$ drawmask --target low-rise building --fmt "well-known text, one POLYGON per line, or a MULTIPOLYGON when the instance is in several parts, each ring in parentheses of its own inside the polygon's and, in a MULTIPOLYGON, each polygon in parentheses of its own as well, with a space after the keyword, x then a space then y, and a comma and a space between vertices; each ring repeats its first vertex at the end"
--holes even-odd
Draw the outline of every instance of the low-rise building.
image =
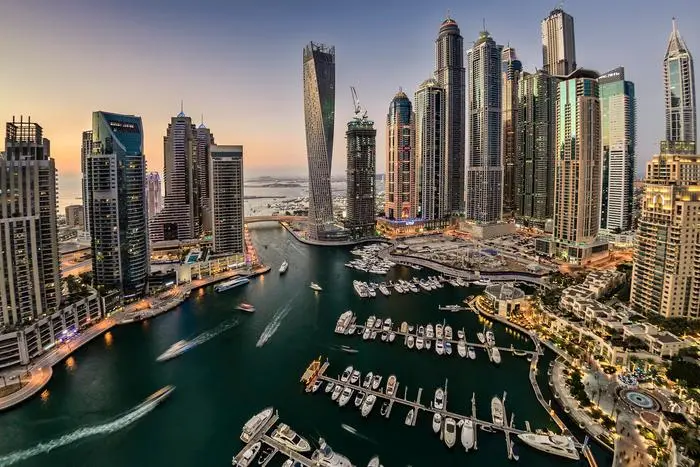
POLYGON ((631 324, 624 327, 623 334, 626 338, 634 337, 643 341, 647 344, 649 352, 660 357, 673 357, 682 349, 689 346, 690 342, 681 339, 669 332, 660 330, 657 326, 645 323, 640 324, 631 324))
POLYGON ((520 308, 525 299, 525 295, 522 290, 508 283, 501 283, 493 285, 487 287, 485 291, 486 296, 489 300, 496 314, 500 316, 507 317, 513 313, 519 311, 520 308))

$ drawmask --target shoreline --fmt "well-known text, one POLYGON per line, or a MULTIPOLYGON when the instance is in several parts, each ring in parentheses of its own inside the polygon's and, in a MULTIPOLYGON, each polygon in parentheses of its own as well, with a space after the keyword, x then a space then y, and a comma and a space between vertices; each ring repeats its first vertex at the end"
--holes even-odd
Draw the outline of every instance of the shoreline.
POLYGON ((391 243, 390 241, 382 237, 370 238, 355 240, 329 241, 325 241, 311 240, 300 237, 286 222, 280 221, 276 221, 294 237, 298 241, 305 244, 315 246, 333 247, 336 246, 351 246, 369 242, 384 243, 391 243))

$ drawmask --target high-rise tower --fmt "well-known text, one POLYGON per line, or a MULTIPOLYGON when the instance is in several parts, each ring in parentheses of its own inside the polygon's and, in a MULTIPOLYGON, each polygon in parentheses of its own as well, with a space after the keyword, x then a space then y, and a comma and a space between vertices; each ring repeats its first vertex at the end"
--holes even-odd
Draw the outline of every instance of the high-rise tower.
POLYGON ((439 85, 443 87, 445 94, 445 118, 444 127, 445 151, 448 167, 448 199, 450 212, 459 213, 464 211, 465 185, 465 142, 466 138, 465 113, 465 77, 463 41, 459 28, 455 20, 449 17, 442 22, 436 42, 436 66, 435 77, 439 85))
POLYGON ((309 174, 309 208, 307 234, 310 239, 324 239, 333 225, 333 209, 330 177, 333 145, 335 98, 335 48, 311 42, 304 48, 303 57, 304 108, 309 174))
POLYGON ((15 121, 6 124, 5 153, 0 162, 0 328, 23 325, 58 311, 61 300, 61 293, 56 214, 56 171, 54 161, 50 156, 50 141, 43 137, 43 128, 30 119, 15 121))
POLYGON ((665 105, 666 113, 666 141, 697 142, 697 116, 694 69, 693 59, 677 28, 676 22, 674 17, 672 31, 668 44, 664 60, 665 105))
POLYGON ((601 135, 603 150, 603 162, 601 228, 625 231, 632 227, 633 187, 635 170, 636 122, 636 104, 634 83, 625 80, 624 68, 619 67, 601 76, 598 80, 600 92, 601 114, 601 135))
POLYGON ((210 186, 209 179, 210 149, 211 145, 215 144, 214 136, 203 122, 196 128, 196 145, 198 184, 199 193, 198 196, 201 212, 202 226, 202 233, 209 233, 212 229, 212 219, 210 201, 210 186))
POLYGON ((346 228, 350 231, 350 235, 355 238, 370 237, 375 231, 375 198, 376 190, 375 186, 376 174, 376 132, 373 121, 369 120, 365 115, 359 116, 359 106, 356 110, 356 117, 347 124, 346 138, 347 142, 347 205, 346 228))
POLYGON ((448 216, 451 212, 448 188, 448 163, 445 151, 445 90, 433 79, 429 79, 421 84, 415 94, 416 148, 416 174, 422 218, 429 221, 442 219, 448 216))
POLYGON ((151 219, 162 210, 163 205, 163 201, 160 172, 151 172, 147 174, 147 185, 146 189, 147 193, 147 199, 148 217, 151 219))
POLYGON ((228 255, 244 252, 244 207, 243 162, 243 146, 237 145, 212 145, 210 149, 209 176, 210 210, 212 214, 213 251, 218 255, 228 255))
POLYGON ((467 175, 466 217, 473 221, 488 223, 500 221, 502 214, 502 189, 503 169, 501 157, 501 62, 502 46, 498 46, 487 31, 482 31, 467 54, 467 60, 470 72, 469 79, 468 113, 470 136, 467 175))
POLYGON ((541 24, 542 49, 543 53, 543 70, 551 75, 562 76, 570 75, 576 68, 575 40, 574 31, 574 20, 572 16, 566 13, 562 9, 558 8, 550 12, 549 16, 544 19, 541 24))
POLYGON ((416 173, 417 175, 415 144, 415 134, 416 130, 411 102, 405 93, 400 90, 390 102, 389 111, 387 116, 386 147, 385 198, 385 217, 392 220, 413 219, 417 217, 419 207, 418 202, 416 173))
POLYGON ((501 145, 503 169, 503 215, 510 217, 514 215, 516 208, 515 166, 517 154, 517 138, 518 96, 518 83, 522 69, 522 63, 516 58, 515 48, 505 47, 502 53, 502 87, 501 98, 502 102, 501 127, 501 134, 502 140, 501 145))

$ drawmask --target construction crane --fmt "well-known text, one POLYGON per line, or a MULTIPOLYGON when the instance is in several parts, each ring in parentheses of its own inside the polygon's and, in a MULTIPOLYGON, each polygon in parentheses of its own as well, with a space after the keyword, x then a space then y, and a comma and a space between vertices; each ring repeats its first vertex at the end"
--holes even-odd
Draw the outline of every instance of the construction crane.
POLYGON ((355 88, 352 85, 350 88, 353 101, 355 117, 357 120, 361 119, 363 120, 367 118, 367 110, 363 108, 360 104, 359 98, 355 88), (360 117, 360 113, 363 115, 360 117))

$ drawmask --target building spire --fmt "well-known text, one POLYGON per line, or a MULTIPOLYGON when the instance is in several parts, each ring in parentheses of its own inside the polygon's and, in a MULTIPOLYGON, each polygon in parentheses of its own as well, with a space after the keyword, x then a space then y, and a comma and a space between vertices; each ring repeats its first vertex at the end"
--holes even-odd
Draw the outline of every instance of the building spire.
POLYGON ((181 108, 180 113, 176 116, 179 117, 185 117, 186 115, 184 113, 184 104, 182 98, 181 100, 181 108))

